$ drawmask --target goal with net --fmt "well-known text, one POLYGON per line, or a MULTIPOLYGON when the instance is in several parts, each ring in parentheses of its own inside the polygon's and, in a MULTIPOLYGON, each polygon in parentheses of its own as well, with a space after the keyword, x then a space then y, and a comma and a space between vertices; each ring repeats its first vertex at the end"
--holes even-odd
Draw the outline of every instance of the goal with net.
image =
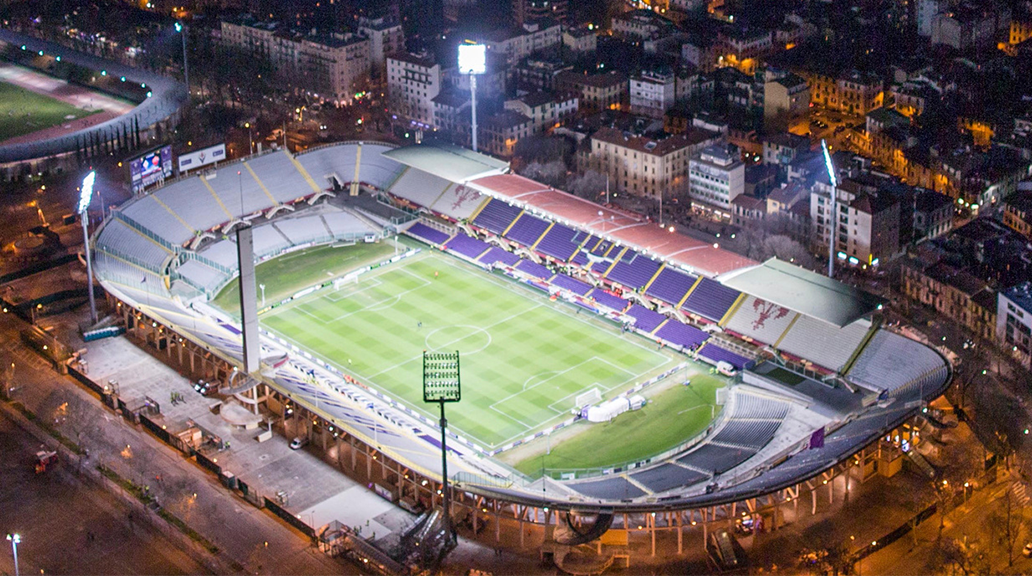
POLYGON ((356 284, 358 283, 359 274, 353 273, 333 280, 333 288, 338 291, 347 285, 356 284))
POLYGON ((579 411, 586 406, 592 405, 601 401, 602 397, 601 393, 597 387, 593 387, 593 388, 576 396, 574 410, 579 411))

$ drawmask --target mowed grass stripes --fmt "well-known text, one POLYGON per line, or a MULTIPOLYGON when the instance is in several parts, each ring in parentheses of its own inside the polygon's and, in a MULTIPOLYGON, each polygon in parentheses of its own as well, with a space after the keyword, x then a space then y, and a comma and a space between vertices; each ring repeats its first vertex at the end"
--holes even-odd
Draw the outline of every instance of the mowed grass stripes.
POLYGON ((499 446, 568 417, 576 395, 597 385, 604 393, 625 388, 677 364, 673 354, 658 350, 647 341, 562 304, 550 303, 546 295, 503 278, 496 277, 434 251, 370 272, 357 283, 282 307, 260 317, 263 326, 425 413, 436 418, 435 407, 422 404, 421 359, 423 350, 460 350, 462 366, 462 401, 448 409, 450 426, 489 447, 499 446))

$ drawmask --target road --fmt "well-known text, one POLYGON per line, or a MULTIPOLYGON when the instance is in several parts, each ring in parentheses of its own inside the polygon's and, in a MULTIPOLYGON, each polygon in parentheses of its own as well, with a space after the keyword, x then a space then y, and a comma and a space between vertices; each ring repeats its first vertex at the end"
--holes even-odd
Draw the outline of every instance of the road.
MULTIPOLYGON (((197 574, 208 572, 166 537, 140 522, 130 523, 124 504, 102 488, 79 479, 73 470, 59 464, 39 476, 33 470, 34 454, 40 448, 36 439, 0 414, 0 475, 4 480, 0 484, 0 533, 20 533, 19 560, 21 573, 80 574, 197 574)), ((13 559, 8 548, 0 556, 0 572, 14 573, 13 559)))

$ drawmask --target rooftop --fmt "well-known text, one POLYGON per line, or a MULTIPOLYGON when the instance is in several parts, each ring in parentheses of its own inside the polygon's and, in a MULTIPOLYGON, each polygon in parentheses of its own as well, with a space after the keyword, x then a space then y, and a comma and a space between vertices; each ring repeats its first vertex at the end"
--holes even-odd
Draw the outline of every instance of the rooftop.
POLYGON ((684 134, 674 135, 661 139, 655 139, 626 132, 610 127, 599 128, 592 136, 593 139, 614 144, 643 153, 659 156, 663 156, 677 151, 692 145, 698 144, 720 136, 716 133, 700 129, 692 129, 684 134))
POLYGON ((1027 216, 1032 217, 1032 192, 1025 190, 1019 190, 1006 199, 1005 202, 1008 208, 1023 213, 1027 216))
POLYGON ((1002 291, 1002 294, 1028 313, 1032 313, 1032 282, 1027 281, 1002 291))
POLYGON ((508 163, 447 143, 429 141, 421 144, 393 149, 381 154, 400 163, 448 180, 457 183, 461 183, 490 174, 500 174, 508 170, 508 163))
POLYGON ((986 284, 978 278, 963 270, 955 268, 944 263, 938 263, 930 266, 924 270, 924 274, 933 280, 953 287, 970 296, 974 295, 986 288, 986 284))
POLYGON ((626 86, 628 80, 627 76, 620 72, 615 71, 611 71, 607 73, 591 74, 581 74, 571 71, 562 71, 557 76, 557 81, 589 86, 599 88, 604 88, 622 85, 626 86))

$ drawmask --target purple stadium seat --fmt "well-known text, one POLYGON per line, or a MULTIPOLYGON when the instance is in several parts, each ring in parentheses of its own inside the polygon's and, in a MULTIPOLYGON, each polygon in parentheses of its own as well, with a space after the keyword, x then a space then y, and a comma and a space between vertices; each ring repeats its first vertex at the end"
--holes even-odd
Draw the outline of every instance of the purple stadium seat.
POLYGON ((628 301, 622 298, 610 294, 601 289, 595 289, 590 293, 590 297, 594 299, 598 304, 617 311, 623 311, 628 306, 628 301))
POLYGON ((704 342, 710 335, 692 326, 687 325, 677 321, 671 321, 663 325, 655 334, 655 336, 676 345, 691 349, 704 342))
POLYGON ((586 283, 561 273, 555 276, 551 281, 551 284, 558 287, 572 292, 579 295, 584 295, 591 291, 592 286, 586 283))
POLYGON ((663 315, 636 304, 629 309, 626 313, 636 319, 635 327, 640 330, 651 333, 654 330, 667 318, 663 315))
POLYGON ((527 213, 523 213, 515 222, 505 236, 507 238, 520 243, 529 248, 537 241, 548 227, 550 222, 535 217, 527 213))
POLYGON ((699 356, 709 360, 715 364, 720 361, 727 362, 739 370, 751 367, 754 363, 752 360, 711 343, 708 343, 699 350, 699 356))
POLYGON ((472 259, 475 259, 485 252, 489 247, 487 243, 470 237, 464 234, 459 233, 448 242, 445 248, 454 252, 465 256, 472 259))
POLYGON ((409 234, 432 244, 439 245, 447 241, 449 237, 446 233, 439 231, 417 222, 405 231, 409 234))
POLYGON ((496 199, 492 199, 477 216, 472 223, 497 234, 501 234, 512 223, 522 210, 518 207, 510 205, 502 201, 496 199))
POLYGON ((537 278, 546 279, 550 278, 553 274, 547 267, 528 260, 521 260, 514 268, 537 278))
POLYGON ((691 287, 697 281, 696 277, 669 267, 662 270, 646 291, 646 295, 654 297, 674 305, 678 304, 691 287))
POLYGON ((705 276, 685 302, 682 308, 715 322, 719 321, 733 304, 741 293, 705 276))
POLYGON ((519 256, 497 247, 492 247, 478 259, 479 261, 489 265, 498 262, 508 266, 513 266, 519 262, 520 260, 519 256))
POLYGON ((638 289, 644 286, 649 281, 662 264, 634 251, 628 250, 621 258, 607 275, 606 278, 629 288, 638 289))

